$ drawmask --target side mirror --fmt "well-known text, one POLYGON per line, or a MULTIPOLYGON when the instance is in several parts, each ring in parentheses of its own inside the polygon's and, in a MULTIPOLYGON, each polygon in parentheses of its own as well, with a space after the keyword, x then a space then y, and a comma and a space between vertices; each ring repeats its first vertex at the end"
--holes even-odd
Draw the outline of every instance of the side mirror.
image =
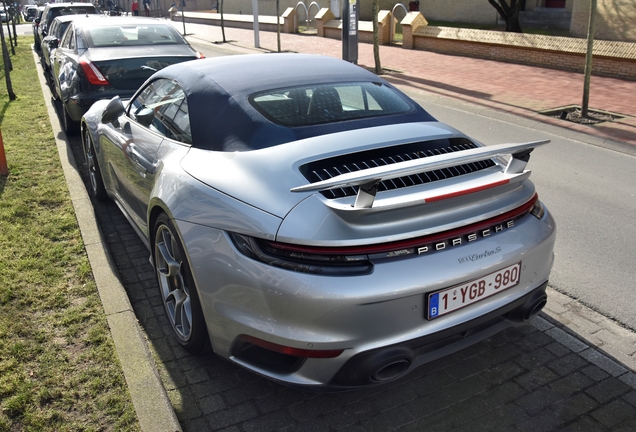
POLYGON ((155 116, 154 109, 144 107, 138 111, 135 115, 136 120, 143 125, 147 127, 151 126, 153 119, 154 121, 155 116))
POLYGON ((110 123, 117 121, 120 116, 124 114, 125 110, 124 106, 119 96, 116 96, 111 99, 106 107, 102 113, 101 122, 105 124, 110 123))
POLYGON ((54 36, 48 36, 43 39, 43 42, 47 44, 48 45, 50 50, 58 48, 59 43, 58 39, 54 36))

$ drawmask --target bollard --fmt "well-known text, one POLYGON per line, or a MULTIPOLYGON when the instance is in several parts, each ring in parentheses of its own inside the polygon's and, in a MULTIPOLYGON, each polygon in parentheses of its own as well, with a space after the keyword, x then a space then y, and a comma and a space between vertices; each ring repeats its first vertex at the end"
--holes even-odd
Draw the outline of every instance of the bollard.
POLYGON ((8 168, 7 162, 4 149, 1 130, 0 131, 0 175, 4 176, 8 176, 9 173, 8 168))

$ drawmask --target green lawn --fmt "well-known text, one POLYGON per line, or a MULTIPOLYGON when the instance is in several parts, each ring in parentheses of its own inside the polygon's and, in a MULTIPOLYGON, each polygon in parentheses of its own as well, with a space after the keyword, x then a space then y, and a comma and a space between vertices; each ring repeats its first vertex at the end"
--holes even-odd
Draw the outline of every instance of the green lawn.
POLYGON ((139 430, 139 426, 117 357, 80 233, 61 166, 38 78, 30 45, 33 38, 21 37, 12 58, 13 68, 10 74, 17 100, 10 102, 6 89, 5 70, 0 62, 0 126, 10 173, 7 177, 0 176, 0 431, 139 430))

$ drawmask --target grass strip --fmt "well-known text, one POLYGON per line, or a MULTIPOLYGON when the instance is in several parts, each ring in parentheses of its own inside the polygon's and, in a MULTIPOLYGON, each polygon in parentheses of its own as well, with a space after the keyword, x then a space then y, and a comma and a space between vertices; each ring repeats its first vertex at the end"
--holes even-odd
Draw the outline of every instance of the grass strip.
POLYGON ((10 56, 14 67, 10 74, 17 100, 9 101, 5 83, 4 67, 0 64, 0 124, 10 175, 0 177, 0 431, 139 430, 139 426, 98 294, 67 188, 34 63, 30 37, 19 37, 15 55, 10 56))

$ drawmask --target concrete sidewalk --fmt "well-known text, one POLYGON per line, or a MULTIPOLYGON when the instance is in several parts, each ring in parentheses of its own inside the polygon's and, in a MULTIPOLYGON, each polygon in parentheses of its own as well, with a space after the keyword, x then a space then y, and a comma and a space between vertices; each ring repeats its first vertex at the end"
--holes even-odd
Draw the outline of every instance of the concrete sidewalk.
MULTIPOLYGON (((636 82, 593 76, 591 80, 589 109, 607 111, 625 116, 621 119, 592 126, 581 125, 543 115, 538 112, 571 105, 582 105, 583 74, 523 65, 433 53, 428 51, 408 50, 398 46, 380 46, 380 63, 387 73, 383 78, 403 88, 449 98, 476 105, 555 125, 592 136, 601 144, 618 142, 636 146, 636 82)), ((342 41, 308 35, 280 33, 281 51, 310 53, 342 58, 342 41)), ((259 31, 260 50, 254 47, 254 30, 225 27, 226 44, 216 46, 236 52, 277 52, 277 33, 259 31)), ((219 26, 189 24, 187 19, 196 19, 200 21, 211 14, 192 12, 186 12, 186 32, 191 41, 217 42, 224 40, 219 26)), ((371 68, 375 67, 372 44, 359 43, 358 65, 371 68)), ((180 14, 173 23, 179 31, 183 31, 180 14)))

